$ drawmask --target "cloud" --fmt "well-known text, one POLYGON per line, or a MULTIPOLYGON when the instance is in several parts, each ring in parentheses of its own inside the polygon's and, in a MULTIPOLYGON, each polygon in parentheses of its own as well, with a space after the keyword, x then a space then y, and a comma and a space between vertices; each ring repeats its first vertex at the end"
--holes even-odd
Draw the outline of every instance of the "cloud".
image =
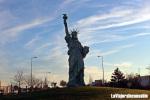
POLYGON ((43 44, 37 48, 36 47, 35 52, 40 52, 42 50, 53 46, 54 44, 50 42, 51 43, 47 43, 43 44))
POLYGON ((122 10, 117 11, 114 10, 110 11, 110 13, 106 14, 101 15, 103 14, 95 15, 79 20, 77 23, 79 26, 80 27, 87 27, 100 23, 100 21, 108 19, 107 20, 110 18, 116 18, 123 17, 132 13, 132 11, 130 10, 126 10, 120 11, 122 10))
MULTIPOLYGON (((102 77, 103 74, 101 68, 98 66, 86 66, 85 68, 84 75, 85 73, 85 78, 84 78, 87 85, 89 83, 89 79, 90 77, 94 80, 92 81, 102 79, 103 75, 102 77)), ((104 74, 105 80, 109 80, 111 76, 111 73, 113 73, 105 70, 105 74, 104 72, 105 76, 104 74)))
POLYGON ((85 73, 90 74, 96 74, 100 72, 99 70, 101 70, 97 68, 99 67, 95 66, 90 66, 89 68, 89 66, 85 68, 85 73))
POLYGON ((97 49, 91 50, 87 57, 88 59, 93 57, 97 57, 99 55, 104 56, 108 56, 119 52, 125 49, 134 47, 136 45, 134 44, 126 44, 128 45, 124 45, 116 47, 115 47, 107 51, 104 51, 104 52, 100 50, 97 49))
POLYGON ((127 49, 125 48, 130 48, 135 46, 135 44, 128 44, 126 45, 125 45, 118 47, 112 49, 112 50, 104 52, 101 53, 101 55, 105 56, 113 54, 121 51, 122 50, 127 49))
MULTIPOLYGON (((28 30, 33 28, 44 24, 53 20, 53 18, 54 20, 56 16, 60 14, 60 9, 64 9, 66 7, 71 3, 75 1, 76 0, 66 0, 61 3, 63 4, 58 5, 57 9, 53 11, 51 15, 47 16, 40 16, 37 18, 25 23, 25 22, 19 25, 17 23, 13 28, 12 26, 8 28, 5 28, 5 30, 1 30, 0 37, 0 43, 3 44, 7 43, 7 42, 15 40, 15 38, 21 34, 22 32, 23 34, 25 30, 28 30)), ((11 23, 10 24, 11 20, 9 21, 8 21, 5 19, 9 17, 9 16, 11 17, 15 17, 10 13, 5 12, 7 11, 3 11, 0 15, 0 17, 2 21, 0 23, 1 24, 0 27, 2 25, 3 27, 3 24, 6 24, 6 20, 8 22, 10 23, 8 23, 7 24, 8 27, 11 23), (3 23, 3 19, 5 20, 3 23), (1 16, 2 15, 4 16, 1 16)), ((17 20, 17 19, 18 18, 14 19, 17 20)))
MULTIPOLYGON (((79 36, 80 38, 81 36, 81 41, 87 45, 93 45, 101 43, 113 42, 118 41, 125 40, 137 37, 143 36, 147 36, 150 34, 148 33, 137 33, 133 35, 129 35, 131 34, 132 34, 129 30, 130 27, 127 26, 132 25, 144 22, 150 20, 150 7, 145 2, 144 4, 142 3, 143 6, 137 7, 139 8, 135 7, 121 6, 112 8, 112 9, 107 12, 102 13, 100 14, 96 14, 82 19, 78 20, 75 26, 78 26, 81 33, 79 36), (124 26, 128 27, 126 28, 127 30, 125 31, 129 31, 129 34, 128 36, 124 36, 121 34, 116 33, 112 33, 113 31, 113 28, 124 27, 124 26), (103 33, 104 29, 111 29, 112 31, 111 33, 103 33)), ((119 30, 123 31, 124 29, 122 28, 119 30)), ((136 29, 136 27, 133 28, 136 29)), ((141 27, 143 27, 142 25, 141 27)))
POLYGON ((14 38, 16 38, 19 34, 20 36, 20 33, 24 31, 32 28, 43 24, 47 22, 52 20, 54 18, 47 17, 49 18, 39 18, 32 21, 31 22, 16 26, 12 28, 4 30, 5 31, 2 31, 0 35, 1 35, 1 39, 0 42, 3 44, 9 41, 14 38))
POLYGON ((138 37, 145 36, 149 36, 150 34, 150 33, 140 33, 136 34, 130 37, 138 37))
MULTIPOLYGON (((15 15, 14 17, 13 15, 10 11, 6 10, 0 10, 1 11, 0 16, 1 21, 0 22, 0 31, 4 30, 6 28, 11 26, 10 21, 11 23, 11 21, 16 19, 15 15)), ((1 34, 1 33, 0 32, 0 34, 1 34)))
POLYGON ((27 43, 26 42, 25 47, 29 48, 32 47, 33 47, 33 46, 36 42, 37 41, 41 38, 38 36, 37 36, 31 40, 27 43))
POLYGON ((80 27, 85 28, 87 30, 91 31, 95 31, 105 29, 117 27, 125 26, 134 24, 139 23, 150 20, 150 15, 149 10, 150 12, 150 7, 148 5, 144 5, 144 7, 139 9, 135 9, 134 7, 132 8, 118 7, 114 8, 108 13, 95 15, 79 20, 77 23, 80 27))
POLYGON ((86 83, 89 83, 89 77, 92 77, 93 80, 99 79, 103 77, 99 76, 103 74, 100 73, 102 72, 101 69, 100 69, 96 66, 87 66, 89 67, 85 67, 85 72, 84 70, 85 77, 86 78, 84 78, 86 83))
POLYGON ((56 35, 56 37, 54 39, 55 43, 53 42, 52 41, 54 40, 51 40, 51 42, 44 44, 40 47, 34 50, 36 51, 33 53, 38 54, 36 53, 40 54, 38 55, 43 54, 44 50, 45 49, 49 46, 51 46, 49 49, 48 51, 47 49, 45 55, 41 56, 43 60, 49 61, 51 64, 51 66, 60 67, 64 67, 64 68, 68 67, 67 57, 68 59, 67 51, 67 47, 65 46, 65 42, 64 38, 61 37, 63 36, 56 35))
POLYGON ((119 67, 123 67, 123 68, 127 67, 127 68, 132 66, 132 63, 128 62, 123 62, 119 64, 114 64, 114 66, 119 67))
POLYGON ((107 34, 99 34, 99 36, 97 32, 97 34, 90 33, 86 34, 82 34, 78 37, 82 38, 80 39, 83 43, 84 44, 90 46, 101 44, 106 43, 108 43, 120 41, 124 41, 130 39, 139 37, 139 38, 147 36, 150 36, 150 33, 146 32, 143 32, 139 33, 130 33, 131 35, 124 36, 119 34, 112 34, 114 33, 110 34, 105 33, 107 34))
MULTIPOLYGON (((129 35, 132 34, 130 31, 129 34, 128 36, 125 36, 121 34, 115 33, 105 33, 101 30, 105 29, 118 27, 131 25, 144 22, 144 21, 148 21, 150 20, 150 16, 149 12, 150 8, 149 6, 146 6, 141 8, 138 11, 132 8, 133 9, 121 8, 117 7, 112 10, 108 13, 102 14, 101 15, 97 14, 80 20, 78 21, 76 26, 79 26, 81 34, 79 34, 79 37, 81 37, 81 41, 85 44, 90 46, 102 43, 108 43, 112 42, 125 40, 137 37, 143 36, 147 36, 150 34, 145 32, 141 33, 136 33, 132 35, 129 35)), ((128 29, 131 27, 128 27, 126 31, 129 31, 128 29)), ((134 30, 136 28, 135 26, 134 30)), ((124 29, 122 30, 121 28, 122 32, 124 29)))

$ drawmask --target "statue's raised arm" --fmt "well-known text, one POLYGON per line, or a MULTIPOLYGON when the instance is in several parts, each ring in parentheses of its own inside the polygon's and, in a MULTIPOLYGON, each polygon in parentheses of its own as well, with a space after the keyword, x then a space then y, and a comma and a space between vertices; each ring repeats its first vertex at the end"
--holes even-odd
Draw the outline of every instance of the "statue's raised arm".
POLYGON ((67 16, 66 14, 63 14, 64 23, 66 36, 70 35, 69 34, 67 23, 67 21, 66 21, 68 17, 67 16))

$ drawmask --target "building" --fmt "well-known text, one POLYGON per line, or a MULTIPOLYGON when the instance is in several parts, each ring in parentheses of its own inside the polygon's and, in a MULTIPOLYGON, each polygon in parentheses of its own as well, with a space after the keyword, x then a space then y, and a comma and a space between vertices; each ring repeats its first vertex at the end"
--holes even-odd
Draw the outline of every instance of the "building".
POLYGON ((11 86, 0 86, 0 93, 2 94, 6 94, 11 93, 11 86))
POLYGON ((93 81, 91 85, 94 86, 102 86, 102 80, 95 80, 94 83, 93 81))
POLYGON ((140 85, 143 87, 150 87, 150 75, 146 75, 148 76, 140 76, 139 79, 140 85))

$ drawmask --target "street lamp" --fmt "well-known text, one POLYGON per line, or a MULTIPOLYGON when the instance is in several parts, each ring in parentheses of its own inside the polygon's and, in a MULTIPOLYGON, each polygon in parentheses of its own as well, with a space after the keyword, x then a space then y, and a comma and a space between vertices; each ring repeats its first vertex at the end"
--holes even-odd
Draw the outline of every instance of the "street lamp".
POLYGON ((102 84, 103 83, 104 85, 104 73, 103 60, 103 56, 97 56, 98 58, 101 57, 102 65, 103 78, 102 84))
POLYGON ((32 74, 32 63, 33 59, 37 58, 39 57, 31 57, 31 89, 33 84, 32 83, 32 77, 33 79, 32 74))
MULTIPOLYGON (((50 74, 52 73, 50 72, 46 72, 46 74, 50 74)), ((50 79, 48 78, 49 79, 48 84, 50 83, 50 79)), ((45 76, 47 77, 48 75, 45 76)))

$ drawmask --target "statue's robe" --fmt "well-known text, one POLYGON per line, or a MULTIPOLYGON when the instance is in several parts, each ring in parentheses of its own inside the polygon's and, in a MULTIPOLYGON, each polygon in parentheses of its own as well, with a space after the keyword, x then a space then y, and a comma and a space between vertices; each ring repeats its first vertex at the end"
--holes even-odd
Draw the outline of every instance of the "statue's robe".
POLYGON ((84 48, 78 40, 79 39, 72 39, 70 35, 70 34, 66 36, 65 39, 68 45, 68 47, 69 51, 68 49, 69 60, 68 58, 69 64, 69 79, 68 86, 72 87, 75 86, 83 86, 85 85, 84 80, 84 63, 83 58, 85 57, 84 48))

